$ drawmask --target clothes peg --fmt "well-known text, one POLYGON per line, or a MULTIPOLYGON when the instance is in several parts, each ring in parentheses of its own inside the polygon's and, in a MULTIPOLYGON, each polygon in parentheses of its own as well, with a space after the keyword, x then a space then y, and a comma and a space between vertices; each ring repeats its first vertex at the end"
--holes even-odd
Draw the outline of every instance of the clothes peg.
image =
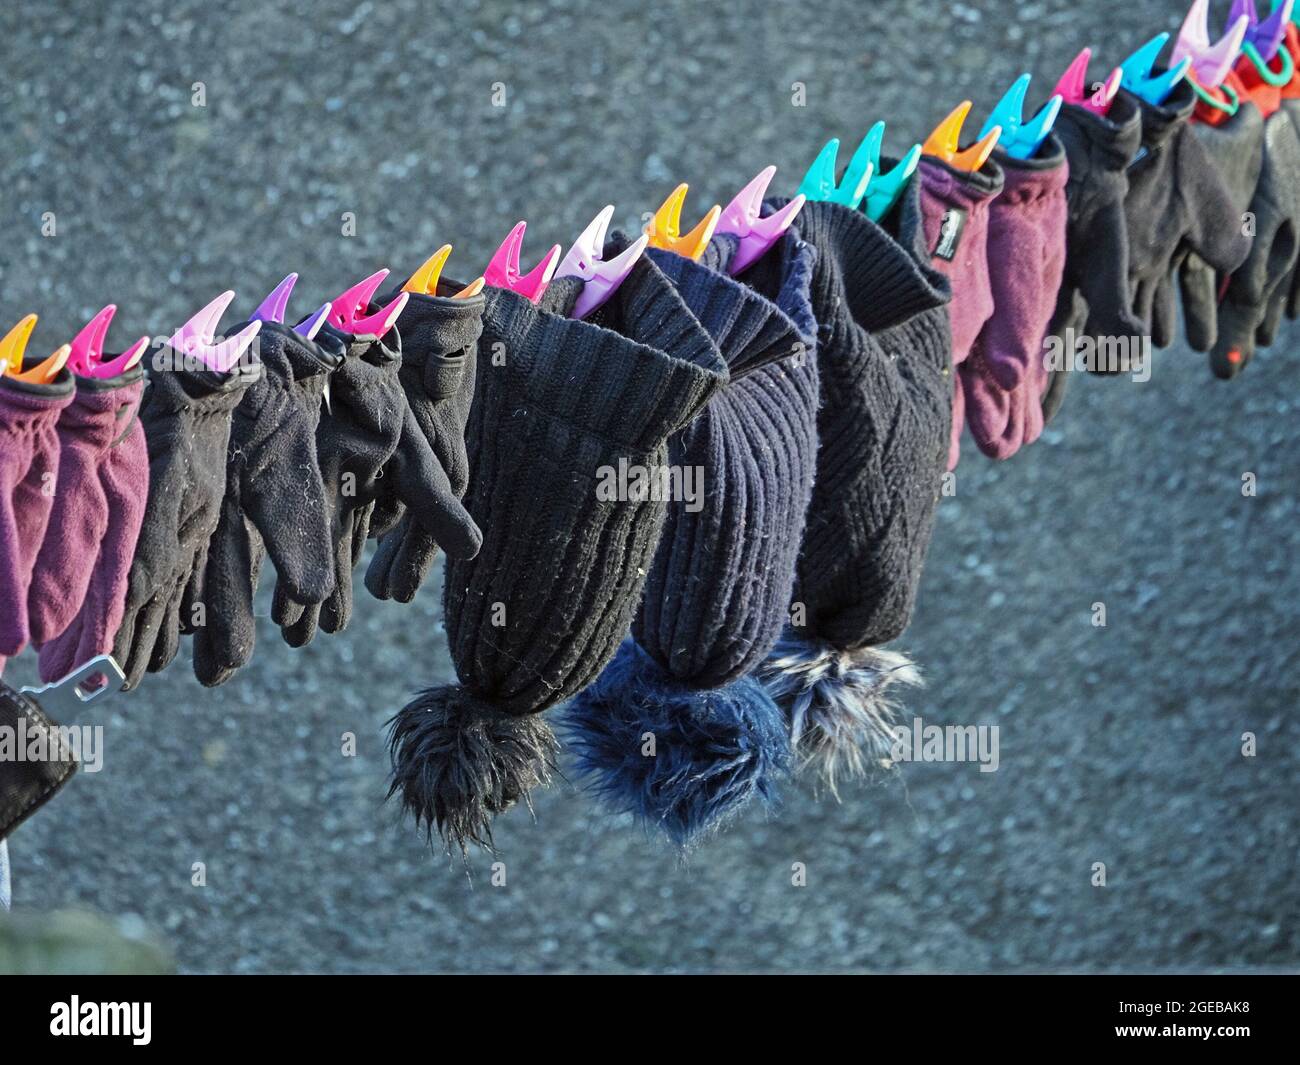
POLYGON ((788 203, 767 217, 761 217, 762 202, 777 168, 769 165, 751 180, 721 212, 716 232, 737 236, 739 247, 729 266, 731 276, 739 275, 770 249, 782 236, 802 209, 806 200, 805 194, 798 194, 788 203))
MULTIPOLYGON (((420 266, 403 287, 402 291, 420 295, 438 296, 437 290, 443 268, 453 249, 451 244, 444 244, 420 266)), ((479 294, 486 280, 481 276, 453 294, 450 298, 459 299, 468 298, 479 294)))
POLYGON ((19 321, 0 341, 0 367, 4 367, 6 375, 13 379, 37 385, 50 383, 64 367, 71 352, 70 346, 65 344, 40 363, 25 372, 22 367, 27 344, 38 320, 38 315, 30 314, 19 321))
POLYGON ((410 297, 408 292, 403 291, 386 306, 370 315, 366 314, 378 288, 389 274, 388 269, 381 269, 350 288, 332 300, 327 317, 330 324, 341 331, 355 335, 371 335, 381 337, 388 333, 399 317, 410 297))
POLYGON ((897 201, 919 164, 923 146, 914 144, 895 167, 886 173, 881 171, 881 153, 886 126, 883 121, 878 121, 869 132, 865 141, 869 149, 868 161, 871 170, 863 204, 863 208, 871 220, 878 222, 887 215, 897 201))
POLYGON ((972 107, 972 101, 966 100, 961 103, 936 127, 923 146, 924 154, 937 158, 959 170, 974 172, 982 168, 999 141, 1002 131, 1000 126, 994 126, 973 145, 964 151, 959 150, 960 135, 965 121, 972 107))
POLYGON ((534 303, 538 302, 554 275, 562 249, 559 244, 553 245, 540 262, 527 274, 521 274, 520 259, 523 240, 526 230, 526 221, 520 221, 513 228, 493 256, 484 274, 486 284, 512 291, 524 296, 534 303))
POLYGON ((1032 120, 1024 122, 1023 110, 1032 75, 1026 73, 1016 80, 992 111, 981 132, 980 137, 987 136, 994 127, 1001 127, 1000 147, 1014 159, 1028 159, 1033 157, 1053 127, 1064 101, 1062 95, 1054 95, 1032 120))
POLYGON ((650 246, 675 252, 693 260, 698 260, 713 234, 721 213, 721 207, 715 204, 691 231, 684 234, 680 234, 680 216, 688 188, 686 182, 677 186, 656 212, 644 229, 644 233, 648 236, 650 246))
POLYGON ((1185 19, 1171 54, 1171 61, 1175 63, 1185 58, 1191 61, 1190 75, 1198 85, 1207 89, 1217 89, 1228 76, 1237 60, 1248 29, 1249 19, 1244 13, 1231 23, 1229 30, 1218 42, 1211 44, 1208 25, 1209 0, 1194 0, 1185 19))
POLYGON ((798 193, 815 202, 834 202, 853 209, 857 208, 865 195, 874 173, 874 168, 871 162, 871 139, 876 136, 875 150, 878 158, 880 141, 883 137, 883 124, 878 122, 858 146, 845 170, 843 179, 837 182, 837 160, 840 143, 839 138, 832 138, 822 149, 805 175, 798 193))
MULTIPOLYGON (((252 320, 283 324, 289 298, 299 275, 292 272, 282 280, 262 302, 253 313, 252 320)), ((293 327, 294 331, 308 340, 313 340, 327 318, 332 304, 327 302, 310 315, 293 327)))
POLYGON ((235 365, 252 344, 262 327, 261 320, 252 321, 233 337, 216 342, 216 330, 218 323, 235 296, 234 290, 227 290, 198 312, 170 338, 169 345, 178 353, 195 358, 211 371, 225 374, 235 365))
POLYGON ((1255 0, 1234 0, 1227 23, 1234 26, 1238 19, 1244 16, 1247 20, 1245 43, 1253 47, 1265 64, 1271 63, 1278 53, 1286 33, 1286 27, 1293 14, 1294 0, 1286 0, 1280 5, 1275 5, 1267 18, 1260 20, 1255 0))
POLYGON ((1086 46, 1071 63, 1053 91, 1062 97, 1065 103, 1075 104, 1101 116, 1107 115, 1121 85, 1123 71, 1116 67, 1104 81, 1090 87, 1087 80, 1087 69, 1093 52, 1086 46))
POLYGON ((626 278, 648 245, 649 237, 643 234, 614 258, 605 263, 602 258, 607 231, 615 209, 613 205, 607 205, 597 215, 574 243, 558 267, 554 277, 579 277, 585 284, 573 307, 571 316, 578 319, 585 318, 609 299, 626 278))
POLYGON ((1184 58, 1174 63, 1163 73, 1152 77, 1152 71, 1159 55, 1169 40, 1170 34, 1166 32, 1154 37, 1121 64, 1122 86, 1149 104, 1160 106, 1186 74, 1192 65, 1190 59, 1184 58))
POLYGON ((109 304, 94 316, 71 342, 68 369, 78 376, 101 379, 117 376, 134 367, 143 357, 149 343, 149 336, 141 337, 124 352, 107 362, 103 362, 105 341, 109 327, 117 309, 116 305, 109 304))
POLYGON ((1300 13, 1294 9, 1294 0, 1290 0, 1290 5, 1287 0, 1271 0, 1271 12, 1275 13, 1282 7, 1287 6, 1291 8, 1290 20, 1300 26, 1300 13))

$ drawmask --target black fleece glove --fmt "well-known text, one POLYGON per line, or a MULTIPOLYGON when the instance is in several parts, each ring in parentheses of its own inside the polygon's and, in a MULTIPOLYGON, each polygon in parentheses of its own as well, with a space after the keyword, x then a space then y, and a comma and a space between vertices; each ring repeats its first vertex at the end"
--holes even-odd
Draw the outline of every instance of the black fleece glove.
POLYGON ((201 596, 205 609, 201 624, 194 625, 194 669, 199 681, 207 686, 220 685, 251 659, 255 638, 253 601, 264 553, 269 551, 286 596, 304 605, 322 602, 333 588, 334 576, 329 511, 319 466, 315 439, 326 383, 342 359, 284 326, 265 322, 258 340, 264 375, 247 393, 234 414, 226 458, 227 476, 218 525, 211 542, 201 596))
POLYGON ((1188 251, 1196 254, 1218 272, 1232 273, 1250 253, 1251 239, 1245 235, 1229 187, 1189 122, 1198 98, 1186 80, 1177 85, 1163 105, 1153 105, 1134 97, 1141 114, 1142 145, 1129 167, 1129 191, 1124 203, 1129 235, 1129 275, 1135 315, 1142 324, 1141 335, 1150 335, 1156 347, 1168 347, 1173 341, 1175 317, 1172 286, 1167 282, 1175 266, 1188 251))
MULTIPOLYGON (((1260 177, 1263 162, 1265 123, 1258 107, 1242 102, 1235 115, 1218 125, 1193 123, 1192 128, 1230 193, 1238 224, 1252 202, 1260 177)), ((1182 301, 1187 342, 1194 351, 1207 352, 1213 348, 1217 339, 1219 276, 1198 254, 1187 249, 1176 266, 1182 301)), ((1156 307, 1172 305, 1172 294, 1157 296, 1156 307)))
POLYGON ((413 294, 397 323, 405 341, 401 380, 415 423, 434 453, 443 476, 447 512, 457 519, 441 527, 404 510, 401 500, 382 483, 372 533, 382 538, 367 570, 366 585, 375 598, 411 602, 431 568, 440 546, 454 559, 474 558, 481 543, 481 534, 459 501, 468 487, 469 465, 465 444, 465 431, 475 387, 478 344, 485 301, 482 295, 464 299, 413 294))
MULTIPOLYGON (((124 617, 115 640, 114 655, 127 677, 123 689, 136 688, 146 671, 159 672, 176 656, 183 620, 187 629, 196 594, 200 595, 211 537, 216 528, 226 484, 227 449, 234 410, 263 371, 257 362, 245 362, 227 374, 180 370, 153 370, 139 411, 149 453, 149 489, 146 510, 129 577, 124 617)), ((166 349, 160 364, 182 365, 182 357, 166 349)))
POLYGON ((1271 345, 1289 294, 1288 282, 1300 249, 1296 234, 1300 221, 1300 136, 1286 111, 1278 110, 1265 121, 1263 166, 1250 210, 1255 220, 1255 239, 1248 258, 1233 274, 1218 312, 1218 336, 1210 355, 1212 371, 1220 378, 1231 379, 1249 363, 1256 346, 1271 345))

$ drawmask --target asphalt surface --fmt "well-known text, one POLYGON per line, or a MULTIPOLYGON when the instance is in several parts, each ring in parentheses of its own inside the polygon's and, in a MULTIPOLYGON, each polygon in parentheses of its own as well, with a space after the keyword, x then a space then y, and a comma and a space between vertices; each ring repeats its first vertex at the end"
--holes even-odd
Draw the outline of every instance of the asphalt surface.
MULTIPOLYGON (((382 724, 417 686, 451 679, 436 593, 403 608, 361 596, 348 633, 290 651, 267 618, 253 664, 220 690, 199 688, 184 660, 99 712, 107 728, 104 771, 80 777, 12 839, 16 909, 82 908, 141 921, 168 941, 182 971, 949 969, 1294 967, 1300 958, 1297 858, 1300 405, 1296 330, 1291 328, 1234 383, 1213 381, 1204 359, 1180 346, 1159 355, 1151 381, 1078 379, 1060 418, 1036 447, 997 467, 970 448, 936 534, 914 624, 902 641, 930 682, 909 706, 929 723, 1000 725, 1000 770, 982 775, 974 764, 911 764, 892 783, 846 790, 839 804, 794 786, 776 817, 754 813, 685 859, 561 784, 497 825, 506 885, 493 887, 489 855, 448 862, 386 808, 382 724), (807 886, 791 885, 794 862, 806 864, 807 886), (1257 475, 1258 495, 1242 496, 1245 472, 1257 475), (1242 757, 1244 732, 1257 736, 1257 755, 1242 757), (355 758, 340 753, 345 732, 358 738, 355 758)), ((38 310, 37 350, 53 350, 108 300, 120 305, 116 341, 167 331, 228 286, 245 314, 290 269, 303 274, 293 306, 304 312, 381 265, 406 274, 444 240, 456 245, 449 272, 471 278, 517 218, 529 220, 525 261, 572 239, 605 202, 630 225, 685 179, 690 221, 772 161, 788 190, 829 135, 852 139, 885 116, 893 152, 920 138, 962 97, 975 99, 977 123, 1019 72, 1034 71, 1039 101, 1081 45, 1094 44, 1101 73, 1160 29, 1176 30, 1184 5, 1137 0, 946 4, 879 2, 510 4, 321 3, 303 20, 289 4, 247 3, 218 16, 210 4, 150 1, 126 6, 65 4, 33 16, 7 5, 0 14, 5 56, 0 112, 0 276, 5 324, 38 310)), ((5 679, 30 679, 31 660, 19 658, 5 679)))

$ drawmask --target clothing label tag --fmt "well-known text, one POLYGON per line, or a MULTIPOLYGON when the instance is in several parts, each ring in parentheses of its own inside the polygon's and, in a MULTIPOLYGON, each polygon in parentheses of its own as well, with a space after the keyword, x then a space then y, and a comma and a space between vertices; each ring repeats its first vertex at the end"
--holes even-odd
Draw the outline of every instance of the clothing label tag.
POLYGON ((1149 158, 1151 154, 1146 145, 1142 145, 1128 166, 1128 171, 1132 172, 1135 170, 1149 158))
POLYGON ((938 242, 933 253, 934 257, 950 262, 955 258, 969 215, 968 211, 958 208, 949 208, 944 214, 941 224, 938 242))

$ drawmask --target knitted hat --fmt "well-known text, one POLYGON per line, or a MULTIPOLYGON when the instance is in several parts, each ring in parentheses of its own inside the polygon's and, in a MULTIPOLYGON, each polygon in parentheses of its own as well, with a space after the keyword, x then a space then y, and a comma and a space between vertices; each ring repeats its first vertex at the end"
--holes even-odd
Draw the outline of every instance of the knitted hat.
MULTIPOLYGON (((924 231, 933 266, 951 280, 953 298, 949 305, 952 327, 952 359, 954 370, 968 358, 975 341, 995 311, 987 248, 990 203, 1004 190, 1004 171, 991 157, 979 171, 964 172, 934 157, 925 156, 919 166, 924 231)), ((964 401, 956 373, 952 378, 953 397, 952 434, 947 468, 955 468, 959 458, 959 440, 964 421, 964 401)))
POLYGON ((668 442, 671 469, 699 475, 695 496, 674 497, 632 634, 600 681, 573 700, 569 720, 580 773, 611 806, 661 828, 679 845, 720 824, 755 796, 771 800, 776 777, 787 767, 789 746, 779 710, 758 682, 747 676, 769 653, 784 624, 815 469, 818 390, 810 291, 813 251, 792 228, 743 277, 743 284, 725 272, 738 247, 734 238, 717 238, 697 262, 656 248, 646 253, 678 290, 724 356, 731 376, 696 420, 668 442), (647 756, 646 735, 654 736, 654 750, 647 756))
POLYGON ((799 760, 818 769, 833 787, 839 775, 863 767, 862 748, 884 738, 890 717, 892 684, 920 682, 907 658, 879 646, 899 636, 909 624, 930 538, 950 444, 952 382, 948 279, 933 266, 922 219, 921 182, 913 179, 890 214, 878 226, 863 213, 833 203, 807 203, 799 219, 800 232, 818 251, 812 284, 821 398, 815 483, 800 555, 787 632, 762 667, 759 675, 785 714, 799 760))
POLYGON ((33 643, 40 648, 40 675, 47 683, 67 675, 81 663, 109 651, 123 615, 128 578, 148 495, 148 454, 138 414, 143 387, 143 370, 138 366, 121 375, 108 379, 76 378, 74 400, 64 411, 57 426, 62 450, 49 527, 36 562, 28 601, 33 643))
POLYGON ((970 357, 959 369, 968 426, 981 451, 992 459, 1005 459, 1037 439, 1043 429, 1042 398, 1048 382, 1043 341, 1054 310, 1064 268, 1067 207, 1065 191, 1069 173, 1064 145, 1050 133, 1034 158, 1016 159, 999 150, 993 155, 1005 173, 1005 189, 989 207, 988 262, 995 312, 977 338, 970 357))
MULTIPOLYGON (((1139 149, 1142 121, 1133 96, 1122 93, 1115 98, 1105 116, 1077 104, 1064 104, 1053 129, 1065 146, 1069 171, 1067 183, 1066 259, 1054 314, 1047 333, 1062 345, 1094 325, 1106 336, 1140 335, 1142 328, 1133 316, 1129 282, 1129 243, 1123 202, 1128 192, 1128 166, 1139 149)), ((1049 422, 1062 405, 1070 376, 1068 371, 1052 371, 1043 401, 1044 422, 1049 422)))
POLYGON ((391 720, 392 794, 427 829, 464 848, 468 841, 491 845, 491 817, 528 798, 529 789, 547 782, 557 742, 540 714, 593 682, 618 649, 640 597, 668 507, 659 497, 607 491, 620 469, 659 469, 666 463, 666 438, 691 420, 727 376, 712 341, 651 262, 639 262, 606 309, 623 333, 562 315, 581 290, 576 278, 553 282, 539 307, 509 290, 486 289, 474 399, 465 436, 471 467, 466 505, 485 536, 475 559, 448 559, 443 614, 459 684, 425 690, 391 720))
POLYGON ((0 376, 0 671, 5 657, 18 654, 29 641, 28 594, 33 568, 46 531, 54 499, 47 487, 57 483, 60 449, 56 425, 73 398, 73 377, 64 369, 51 383, 42 385, 27 382, 8 374, 0 376))

